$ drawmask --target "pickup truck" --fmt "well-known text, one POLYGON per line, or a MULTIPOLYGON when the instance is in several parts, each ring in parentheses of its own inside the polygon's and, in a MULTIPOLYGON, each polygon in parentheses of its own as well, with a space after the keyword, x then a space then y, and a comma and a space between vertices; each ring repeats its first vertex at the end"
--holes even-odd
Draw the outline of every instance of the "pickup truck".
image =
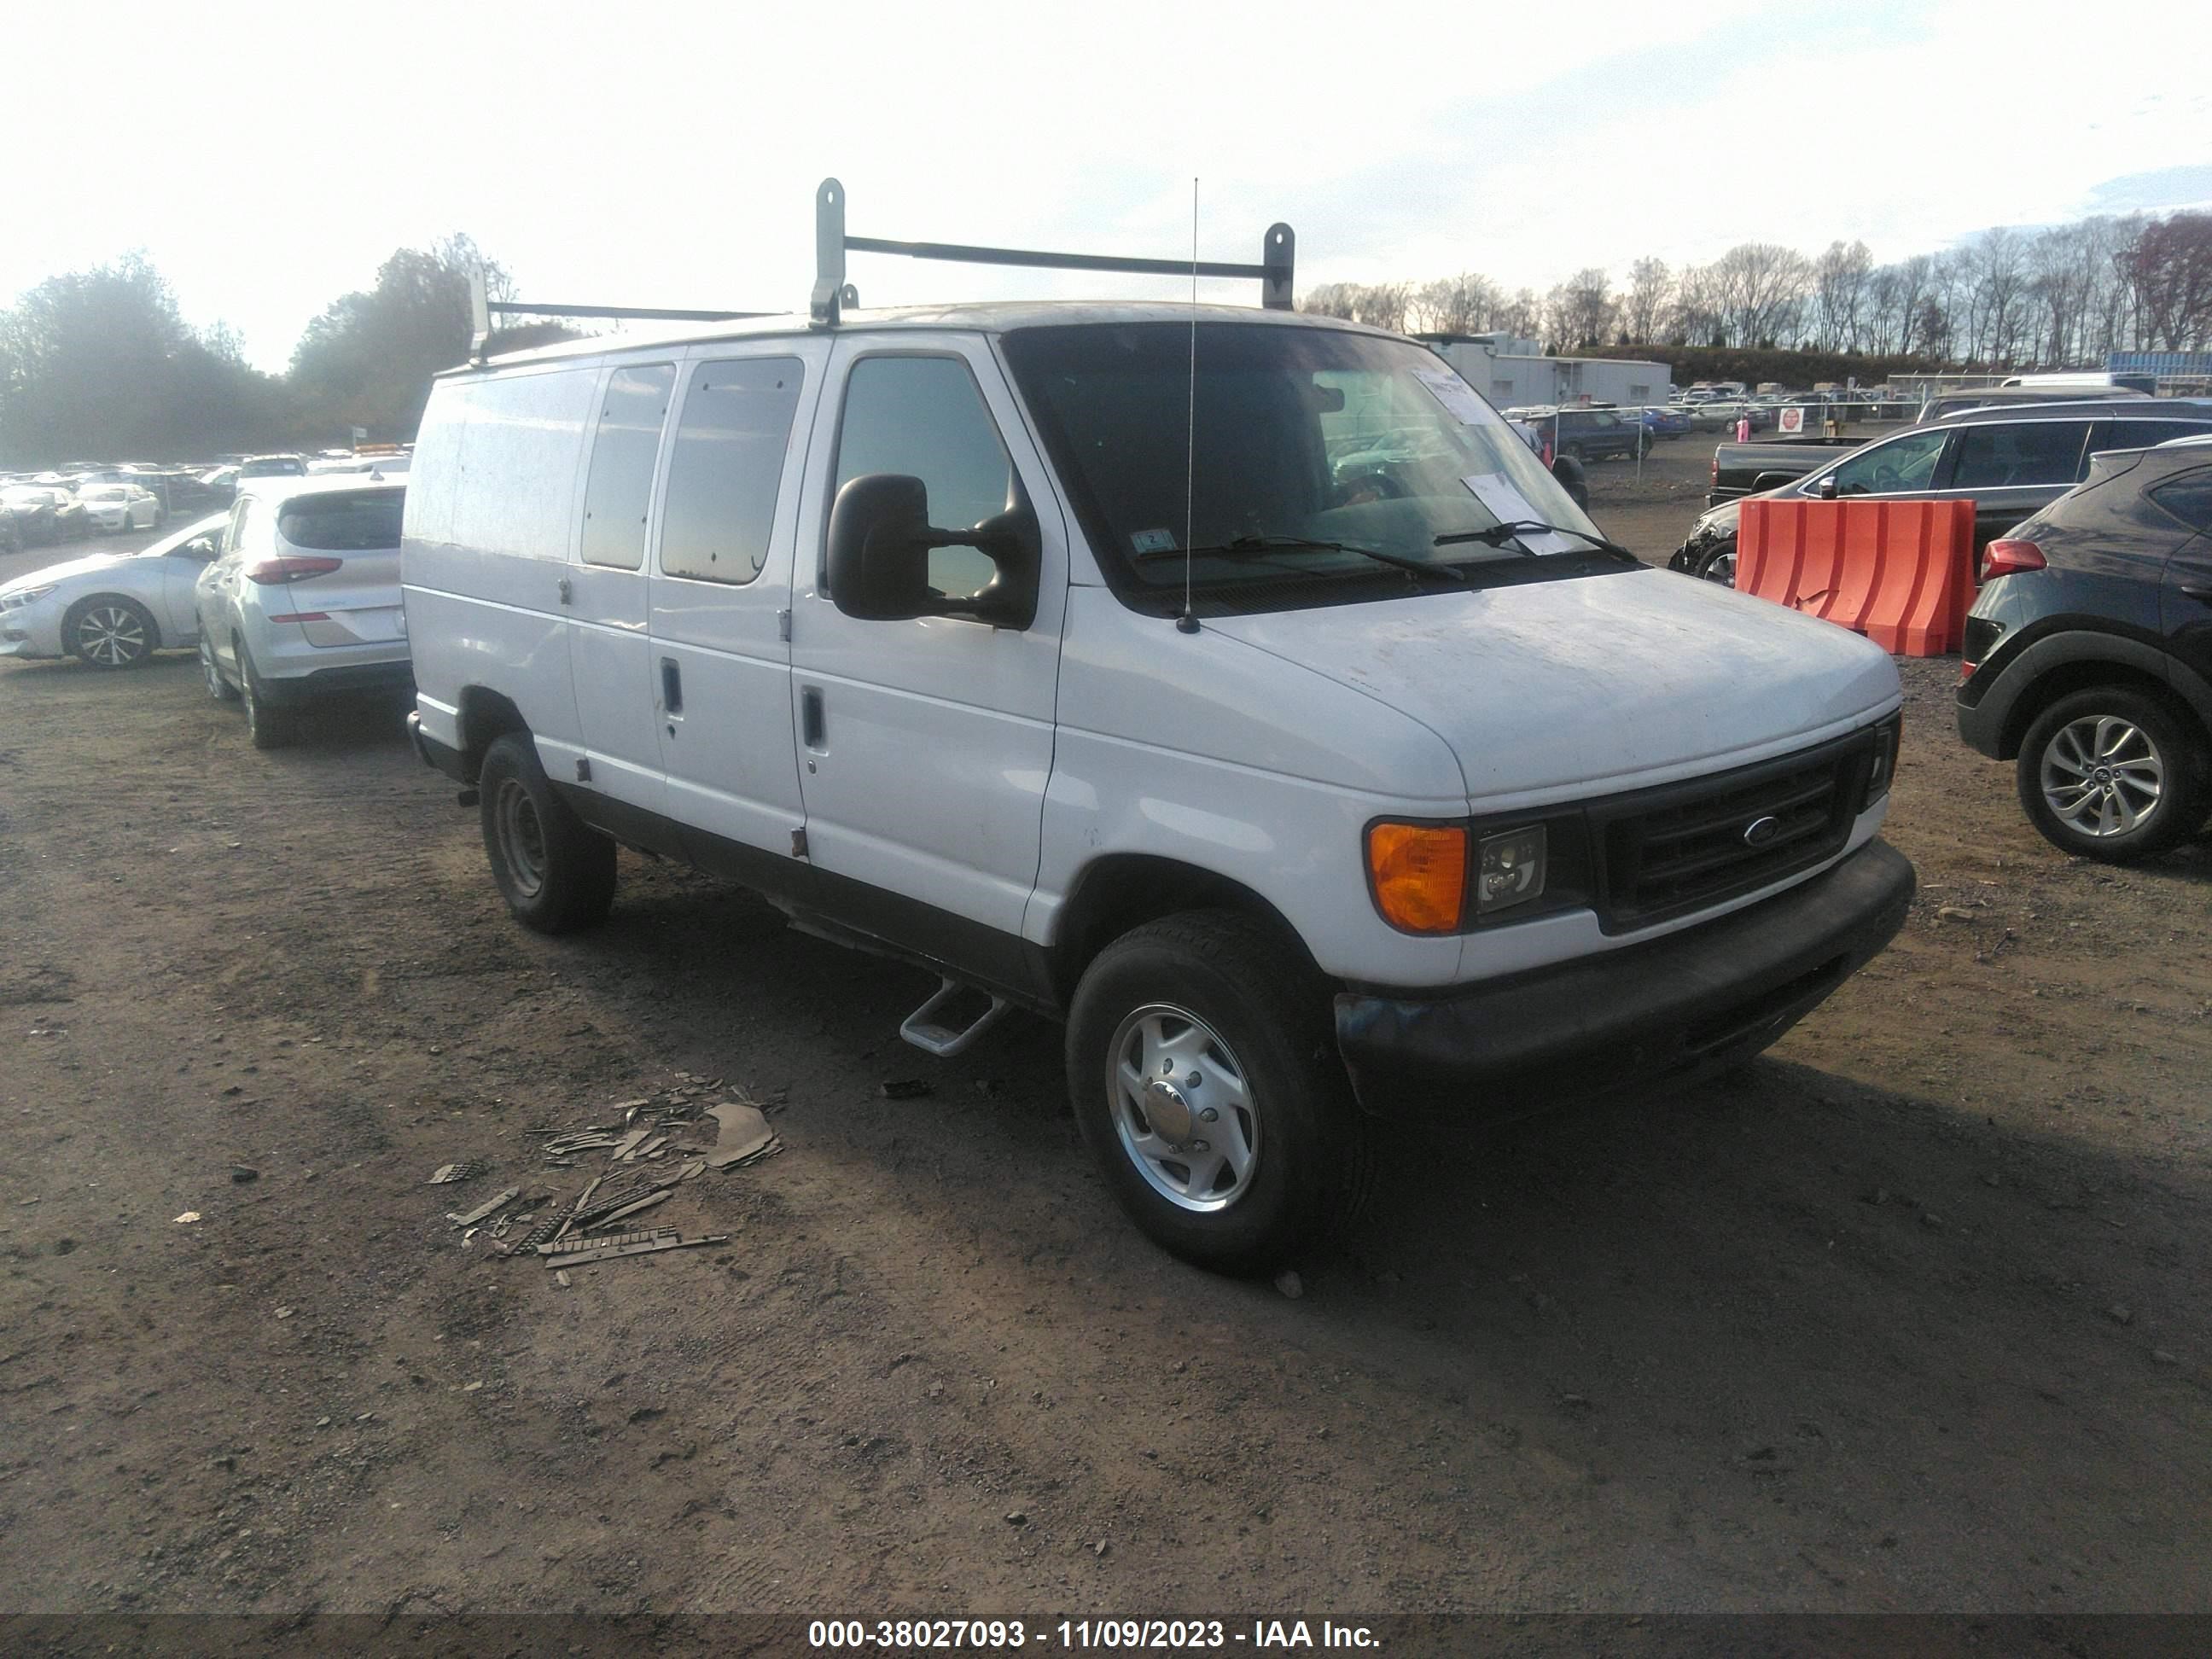
POLYGON ((1721 443, 1715 448, 1706 503, 1709 507, 1749 495, 1761 493, 1799 478, 1843 453, 1863 446, 1867 439, 1805 436, 1750 443, 1721 443))

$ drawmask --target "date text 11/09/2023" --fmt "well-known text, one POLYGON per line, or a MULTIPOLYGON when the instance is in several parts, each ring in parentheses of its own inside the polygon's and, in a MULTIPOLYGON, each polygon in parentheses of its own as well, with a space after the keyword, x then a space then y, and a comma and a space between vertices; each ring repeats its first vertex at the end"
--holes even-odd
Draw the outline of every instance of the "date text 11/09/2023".
POLYGON ((1095 1619, 1050 1620, 948 1619, 890 1620, 834 1620, 809 1621, 808 1645, 815 1650, 1015 1651, 1024 1648, 1133 1650, 1243 1648, 1263 1650, 1322 1649, 1375 1650, 1382 1645, 1377 1634, 1366 1626, 1298 1619, 1190 1620, 1095 1619))

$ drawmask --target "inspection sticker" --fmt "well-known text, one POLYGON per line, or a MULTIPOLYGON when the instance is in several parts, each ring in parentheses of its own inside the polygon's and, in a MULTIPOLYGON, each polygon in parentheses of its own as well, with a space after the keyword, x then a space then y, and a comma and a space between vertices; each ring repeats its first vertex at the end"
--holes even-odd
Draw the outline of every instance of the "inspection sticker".
POLYGON ((1172 550, 1179 544, 1173 532, 1164 529, 1149 529, 1133 532, 1131 537, 1132 546, 1136 552, 1146 553, 1172 550))

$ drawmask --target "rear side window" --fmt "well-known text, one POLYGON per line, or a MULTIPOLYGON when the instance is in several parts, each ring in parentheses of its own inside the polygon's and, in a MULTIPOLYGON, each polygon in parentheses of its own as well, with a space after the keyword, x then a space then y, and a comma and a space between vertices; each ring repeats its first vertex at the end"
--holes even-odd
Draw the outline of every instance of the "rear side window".
POLYGON ((686 395, 671 461, 661 536, 661 569, 666 574, 733 584, 750 583, 765 566, 781 479, 803 379, 803 364, 796 358, 772 357, 704 362, 698 367, 686 395))
POLYGON ((404 494, 396 491, 380 491, 374 494, 355 495, 337 494, 301 498, 287 502, 278 516, 277 529, 282 538, 294 546, 311 550, 356 551, 395 548, 400 544, 404 494))
POLYGON ((655 460, 676 373, 671 364, 622 368, 613 374, 602 399, 586 484, 581 555, 586 562, 632 570, 641 568, 655 460))
POLYGON ((2152 499, 2165 511, 2191 528, 2200 532, 2212 532, 2212 469, 2189 473, 2160 484, 2148 492, 2152 499))
MULTIPOLYGON (((881 473, 917 476, 926 485, 930 523, 939 529, 967 529, 1004 513, 1013 502, 1012 465, 967 362, 957 357, 879 356, 856 362, 848 377, 837 453, 837 488, 856 477, 881 473)), ((993 561, 974 548, 933 549, 929 564, 929 585, 948 598, 972 598, 996 574, 993 561)))
POLYGON ((2009 487, 2069 484, 2080 478, 2089 424, 2081 422, 1991 423, 1963 430, 1949 488, 1963 490, 2009 487))

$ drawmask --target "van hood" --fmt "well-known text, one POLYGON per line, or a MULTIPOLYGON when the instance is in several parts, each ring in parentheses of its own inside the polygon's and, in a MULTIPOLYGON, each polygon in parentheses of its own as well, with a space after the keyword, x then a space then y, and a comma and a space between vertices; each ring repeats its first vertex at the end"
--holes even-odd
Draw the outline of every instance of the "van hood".
POLYGON ((1372 696, 1431 727, 1457 754, 1472 802, 1610 791, 1783 753, 1831 735, 1834 727, 1873 718, 1899 700, 1899 677, 1887 652, 1839 627, 1697 579, 1648 569, 1376 603, 1209 619, 1206 627, 1372 696))
POLYGON ((62 582, 76 577, 94 574, 128 562, 136 555, 103 552, 88 555, 31 572, 0 585, 0 592, 62 582))

